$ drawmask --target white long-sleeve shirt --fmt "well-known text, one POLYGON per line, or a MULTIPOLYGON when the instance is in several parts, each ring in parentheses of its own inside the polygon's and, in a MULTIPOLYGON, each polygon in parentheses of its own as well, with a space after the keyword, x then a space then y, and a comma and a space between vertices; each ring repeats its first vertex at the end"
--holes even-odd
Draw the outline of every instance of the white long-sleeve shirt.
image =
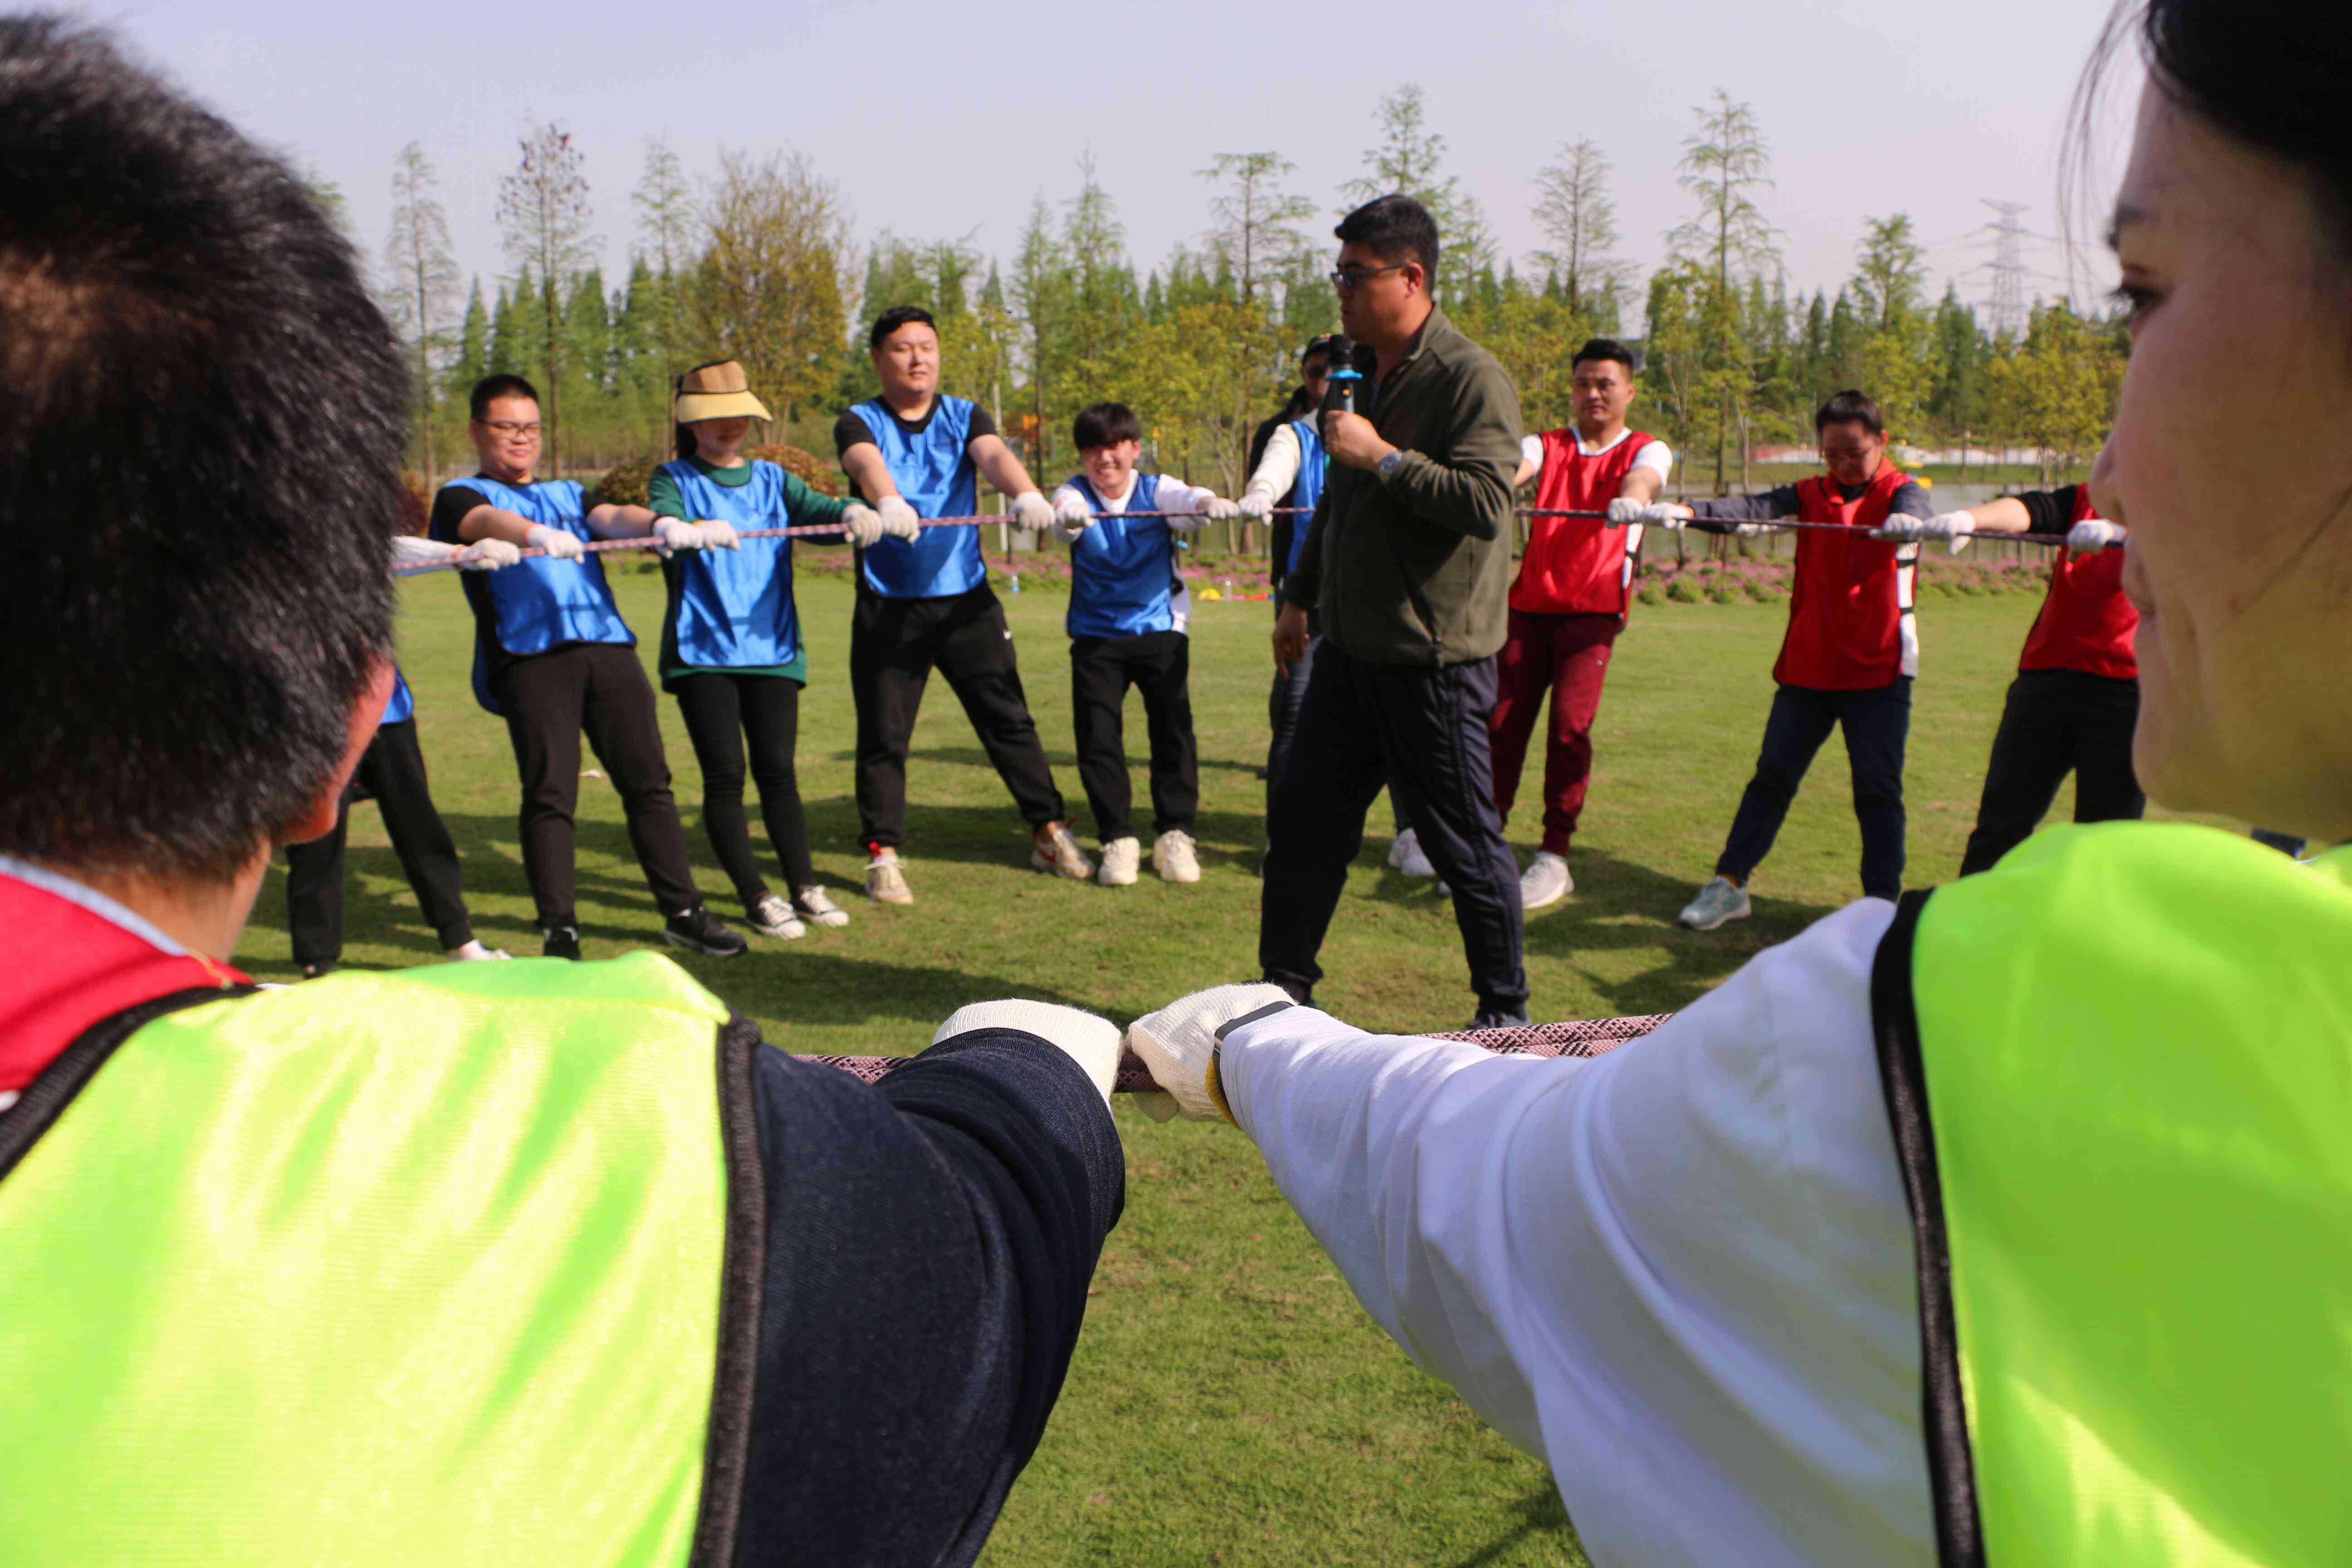
POLYGON ((1244 490, 1262 490, 1276 499, 1289 492, 1297 479, 1303 458, 1299 438, 1291 423, 1286 422, 1276 427, 1270 437, 1257 466, 1246 484, 1244 490))
POLYGON ((1261 1149, 1275 1179, 1380 1325, 1518 1447, 1548 1459, 1585 1547, 1601 1564, 1924 1565, 1936 1562, 1921 1405, 1921 1367, 1913 1237, 1873 1046, 1871 963, 1895 906, 1866 899, 1766 953, 1648 1037, 1591 1060, 1496 1057, 1469 1044, 1369 1036, 1314 1009, 1290 1008, 1231 1033, 1222 1049, 1221 1076, 1237 1121, 1261 1149))
MULTIPOLYGON (((1208 502, 1217 498, 1212 489, 1192 486, 1162 473, 1160 477, 1154 510, 1176 514, 1165 520, 1172 532, 1189 532, 1202 527, 1206 520, 1202 515, 1208 502)), ((1118 497, 1097 497, 1102 512, 1111 515, 1123 515, 1139 489, 1132 473, 1127 489, 1118 497)), ((1075 484, 1066 481, 1055 489, 1049 499, 1057 509, 1066 496, 1093 506, 1094 502, 1075 484)), ((1050 529, 1056 541, 1068 544, 1076 535, 1057 521, 1050 529)))

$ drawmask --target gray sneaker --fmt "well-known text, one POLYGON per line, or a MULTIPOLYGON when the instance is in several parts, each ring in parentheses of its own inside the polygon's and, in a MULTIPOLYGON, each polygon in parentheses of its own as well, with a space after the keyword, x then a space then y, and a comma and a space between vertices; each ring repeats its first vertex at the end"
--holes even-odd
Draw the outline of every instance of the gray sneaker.
POLYGON ((1747 917, 1750 912, 1750 901, 1744 889, 1733 884, 1724 876, 1717 875, 1703 886, 1677 917, 1679 923, 1692 930, 1701 931, 1711 931, 1729 921, 1747 917))
POLYGON ((813 886, 798 889, 793 900, 795 912, 810 921, 830 928, 843 927, 849 923, 849 916, 834 902, 821 887, 813 886))
POLYGON ((798 940, 806 934, 806 927, 785 900, 769 891, 746 905, 748 922, 756 932, 768 937, 784 940, 798 940))

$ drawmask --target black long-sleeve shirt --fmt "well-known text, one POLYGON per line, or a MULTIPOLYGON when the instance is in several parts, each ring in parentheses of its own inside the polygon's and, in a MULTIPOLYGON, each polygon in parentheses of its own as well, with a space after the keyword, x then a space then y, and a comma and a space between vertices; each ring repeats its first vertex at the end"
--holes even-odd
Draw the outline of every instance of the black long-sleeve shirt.
POLYGON ((871 1088, 836 1070, 763 1049, 755 1067, 760 1148, 767 1173, 768 1248, 749 1463, 736 1554, 738 1563, 961 1565, 974 1561, 1013 1480, 1035 1447, 1064 1378, 1103 1240, 1123 1208, 1123 1154, 1109 1111, 1081 1069, 1059 1049, 1024 1032, 990 1028, 940 1043, 871 1088))
MULTIPOLYGON (((1801 503, 1797 485, 1783 485, 1764 492, 1690 501, 1696 521, 1741 522, 1796 519, 1801 503)), ((1890 500, 1889 514, 1925 518, 1935 514, 1928 492, 1914 480, 1906 479, 1894 490, 1890 500)), ((1869 489, 1867 485, 1839 487, 1843 500, 1852 501, 1869 489)))

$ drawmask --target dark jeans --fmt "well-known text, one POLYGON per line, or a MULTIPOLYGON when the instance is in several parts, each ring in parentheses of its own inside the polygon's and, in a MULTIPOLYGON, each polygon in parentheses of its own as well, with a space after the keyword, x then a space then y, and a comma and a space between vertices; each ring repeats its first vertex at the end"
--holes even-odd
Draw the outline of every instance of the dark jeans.
POLYGON ((684 913, 702 901, 693 879, 658 726, 656 696, 633 647, 608 644, 572 644, 512 662, 496 676, 494 693, 506 715, 522 787, 520 835, 526 874, 542 927, 576 926, 574 868, 575 825, 583 732, 604 773, 622 797, 631 844, 659 908, 666 916, 684 913))
POLYGON ((1624 626, 1623 617, 1612 614, 1539 614, 1509 610, 1507 640, 1497 658, 1498 697, 1490 724, 1498 811, 1507 821, 1515 800, 1529 741, 1549 697, 1550 715, 1543 773, 1541 849, 1565 856, 1579 820, 1590 781, 1592 754, 1591 735, 1615 639, 1624 626))
POLYGON ((1895 900, 1900 894, 1906 860, 1903 774, 1913 679, 1901 676, 1888 687, 1842 692, 1780 685, 1774 699, 1754 775, 1745 791, 1716 871, 1742 884, 1769 852, 1812 759, 1833 728, 1843 727, 1849 754, 1853 803, 1862 837, 1861 879, 1864 895, 1895 900))
POLYGON ((2076 823, 2139 819, 2146 801, 2133 772, 2131 748, 2138 705, 2138 682, 2064 669, 2021 672, 2009 689, 1984 783, 1977 822, 1968 842, 1959 871, 1964 876, 1988 869, 2032 834, 2047 813, 2068 771, 2076 775, 2076 823))
POLYGON ((1294 987, 1311 987, 1323 974, 1316 961, 1353 858, 1360 852, 1366 811, 1385 781, 1441 878, 1449 883, 1474 987, 1483 1006, 1515 1011, 1527 1003, 1517 866, 1504 842, 1494 802, 1487 723, 1496 690, 1493 658, 1441 668, 1375 665, 1352 658, 1328 640, 1319 652, 1302 710, 1289 766, 1275 783, 1262 900, 1260 963, 1267 981, 1294 987))
POLYGON ((453 842, 434 805, 414 721, 380 725, 343 796, 333 829, 320 839, 288 846, 288 901, 292 955, 297 965, 332 963, 341 954, 345 836, 350 807, 362 789, 377 802, 387 834, 412 889, 444 952, 461 946, 474 938, 462 892, 459 865, 453 842))
MULTIPOLYGON (((1309 616, 1309 634, 1302 657, 1286 671, 1276 666, 1269 695, 1270 742, 1265 768, 1267 807, 1270 816, 1276 781, 1288 764, 1299 716, 1322 638, 1314 617, 1309 616)), ((1402 810, 1391 798, 1396 831, 1401 834, 1405 826, 1402 810)))
POLYGON ((1142 695, 1150 747, 1150 785, 1154 811, 1153 833, 1193 829, 1199 794, 1196 746, 1189 693, 1189 640, 1183 633, 1169 630, 1125 637, 1072 638, 1071 672, 1074 721, 1080 775, 1102 843, 1130 836, 1131 787, 1124 744, 1123 712, 1126 693, 1131 686, 1142 695))
POLYGON ((992 590, 983 584, 965 595, 937 598, 888 598, 860 588, 853 614, 849 673, 857 718, 856 785, 863 844, 895 847, 904 842, 906 763, 911 736, 929 672, 936 666, 962 705, 970 722, 1026 822, 1034 827, 1064 818, 1064 804, 1025 702, 1008 626, 992 590))
POLYGON ((707 672, 674 677, 666 682, 684 718, 703 779, 702 820, 714 853, 747 908, 768 894, 751 842, 743 801, 747 769, 745 736, 750 738, 749 773, 757 785, 764 825, 792 892, 815 884, 807 828, 794 769, 800 682, 786 677, 707 672))

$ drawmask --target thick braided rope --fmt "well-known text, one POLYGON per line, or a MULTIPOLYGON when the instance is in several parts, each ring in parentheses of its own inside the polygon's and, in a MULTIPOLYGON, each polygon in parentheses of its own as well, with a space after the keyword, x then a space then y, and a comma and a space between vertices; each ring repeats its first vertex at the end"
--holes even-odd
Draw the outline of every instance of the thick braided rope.
MULTIPOLYGON (((1578 1021, 1479 1031, 1460 1031, 1416 1037, 1468 1042, 1499 1054, 1521 1054, 1540 1057, 1595 1057, 1645 1036, 1664 1023, 1671 1014, 1578 1021)), ((810 1055, 796 1058, 844 1070, 870 1084, 915 1058, 908 1057, 810 1055)), ((1114 1085, 1115 1092, 1147 1092, 1160 1089, 1140 1059, 1130 1052, 1124 1055, 1114 1085)))

